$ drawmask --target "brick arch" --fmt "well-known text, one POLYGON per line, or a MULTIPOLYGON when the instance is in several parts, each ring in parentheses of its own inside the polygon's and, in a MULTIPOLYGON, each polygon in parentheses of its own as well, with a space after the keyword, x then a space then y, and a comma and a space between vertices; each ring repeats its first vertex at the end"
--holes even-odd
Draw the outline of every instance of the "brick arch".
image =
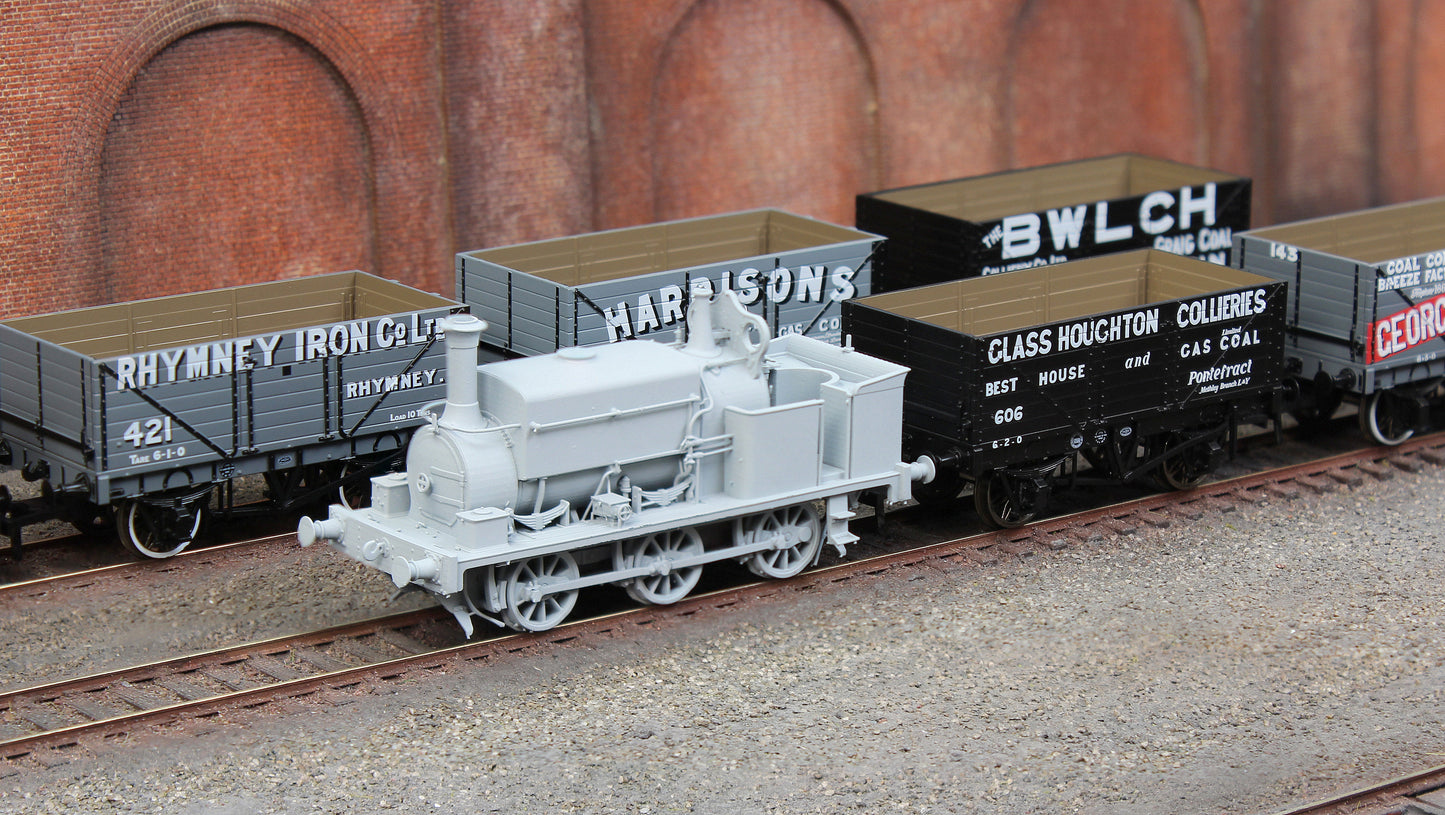
POLYGON ((173 42, 148 63, 122 97, 102 148, 97 200, 101 241, 91 271, 100 277, 100 296, 109 302, 376 266, 375 196, 371 155, 360 113, 343 82, 308 44, 278 29, 246 23, 202 28, 173 42))
POLYGON ((1194 162, 1208 160, 1209 132, 1206 47, 1201 13, 1194 0, 1128 0, 1102 5, 1073 3, 1068 0, 1029 0, 1021 6, 1011 33, 1006 81, 1005 122, 1010 166, 1023 166, 1124 151, 1134 151, 1194 162))
POLYGON ((652 217, 660 220, 762 206, 775 206, 841 223, 851 223, 854 193, 879 184, 876 72, 856 23, 845 7, 827 0, 700 0, 679 11, 658 53, 651 85, 650 114, 652 217))
POLYGON ((280 0, 240 0, 222 5, 190 0, 170 4, 150 14, 102 64, 78 114, 70 155, 66 156, 68 194, 74 208, 65 246, 66 265, 78 305, 105 301, 129 292, 115 292, 104 274, 94 274, 96 260, 105 256, 105 219, 101 211, 107 142, 125 99, 148 66, 178 44, 201 33, 233 27, 252 26, 293 37, 318 56, 323 71, 332 72, 358 112, 361 138, 368 160, 363 174, 369 201, 367 241, 375 244, 375 162, 383 159, 376 154, 396 142, 395 124, 380 112, 386 108, 371 96, 380 85, 361 57, 364 52, 359 42, 333 18, 308 10, 303 3, 280 0))

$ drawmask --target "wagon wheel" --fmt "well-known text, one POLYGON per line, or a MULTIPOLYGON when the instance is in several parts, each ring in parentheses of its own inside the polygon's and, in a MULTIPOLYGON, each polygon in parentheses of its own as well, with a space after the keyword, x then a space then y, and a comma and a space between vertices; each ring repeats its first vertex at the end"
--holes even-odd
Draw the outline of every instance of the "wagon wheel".
POLYGON ((183 552, 198 534, 203 520, 204 510, 211 494, 207 492, 189 501, 161 502, 149 501, 143 498, 128 500, 120 503, 117 509, 116 526, 119 539, 124 547, 135 554, 154 559, 168 558, 183 552))
POLYGON ((1045 501, 1040 497, 1038 486, 1032 479, 1011 477, 994 469, 977 479, 974 486, 975 508, 986 523, 996 528, 1013 528, 1025 525, 1034 520, 1044 508, 1045 501))
POLYGON ((325 504, 334 501, 351 509, 359 509, 368 506, 371 497, 369 480, 364 479, 352 484, 341 483, 350 475, 367 467, 366 462, 358 459, 349 459, 341 461, 331 462, 314 465, 313 473, 310 477, 317 487, 333 484, 338 484, 335 492, 325 500, 325 504))
POLYGON ((618 570, 645 567, 651 568, 651 574, 628 580, 622 585, 630 598, 639 603, 663 605, 674 603, 686 596, 697 584, 702 573, 702 566, 697 565, 680 568, 673 567, 674 560, 702 555, 704 549, 701 537, 693 528, 686 528, 656 533, 640 538, 618 542, 614 548, 613 568, 618 570))
MULTIPOLYGON (((1198 486, 1212 470, 1212 463, 1208 443, 1197 443, 1176 455, 1170 456, 1160 463, 1157 473, 1157 479, 1162 488, 1169 490, 1186 490, 1198 486)), ((1162 437, 1162 452, 1166 453, 1184 443, 1184 437, 1178 433, 1169 433, 1162 437)))
POLYGON ((1343 392, 1334 389, 1328 396, 1291 409, 1290 413, 1301 427, 1307 430, 1314 430, 1319 429, 1329 421, 1342 402, 1343 392))
POLYGON ((758 576, 775 579, 783 579, 796 576, 814 562, 822 543, 822 530, 818 516, 811 504, 800 504, 741 519, 735 523, 734 531, 735 541, 741 544, 751 540, 774 538, 775 547, 754 553, 747 558, 748 569, 758 576))
POLYGON ((1381 445, 1393 446, 1402 443, 1414 434, 1412 407, 1408 398, 1402 397, 1391 390, 1380 390, 1362 399, 1359 412, 1359 422, 1361 430, 1381 445))
POLYGON ((561 552, 553 554, 537 556, 515 564, 508 571, 502 587, 505 599, 503 618, 507 626, 516 630, 536 632, 553 628, 569 615, 577 602, 578 590, 574 589, 548 593, 546 589, 550 586, 576 580, 580 573, 576 561, 569 552, 561 552))

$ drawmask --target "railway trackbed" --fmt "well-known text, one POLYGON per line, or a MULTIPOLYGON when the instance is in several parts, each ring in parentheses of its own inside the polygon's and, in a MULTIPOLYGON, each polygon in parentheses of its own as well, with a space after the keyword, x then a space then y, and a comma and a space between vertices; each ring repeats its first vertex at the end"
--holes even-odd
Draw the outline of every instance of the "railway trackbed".
POLYGON ((287 709, 287 700, 325 699, 328 694, 361 692, 378 683, 519 655, 523 656, 598 638, 626 637, 726 608, 819 589, 850 580, 911 569, 973 568, 1072 546, 1232 510, 1242 504, 1294 498, 1445 464, 1445 434, 1434 434, 1391 448, 1372 448, 1211 483, 1187 492, 1152 495, 1014 529, 988 532, 814 570, 788 581, 745 584, 691 597, 671 606, 646 606, 568 623, 541 634, 504 636, 460 645, 450 615, 436 608, 128 668, 97 675, 0 693, 0 763, 9 768, 66 761, 66 752, 112 745, 157 725, 210 720, 222 725, 261 709, 287 709))
MULTIPOLYGON (((292 548, 295 544, 293 522, 283 534, 253 534, 245 539, 236 539, 189 549, 167 559, 107 561, 97 565, 33 576, 14 577, 11 573, 19 573, 14 563, 5 563, 4 555, 0 553, 0 600, 9 597, 39 597, 67 590, 83 589, 105 580, 130 580, 160 574, 178 575, 199 567, 205 567, 227 560, 247 558, 252 559, 270 557, 277 548, 292 548), (4 572, 8 566, 10 573, 4 572)), ((25 546, 38 549, 53 545, 75 545, 76 541, 85 541, 85 536, 77 533, 69 536, 29 542, 25 546)), ((1267 432, 1243 437, 1243 444, 1270 437, 1267 432)))

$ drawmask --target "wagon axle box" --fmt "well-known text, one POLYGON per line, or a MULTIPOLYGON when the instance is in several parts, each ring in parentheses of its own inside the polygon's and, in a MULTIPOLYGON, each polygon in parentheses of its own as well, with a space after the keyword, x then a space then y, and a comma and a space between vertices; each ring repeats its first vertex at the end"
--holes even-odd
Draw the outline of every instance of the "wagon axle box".
POLYGON ((912 368, 905 392, 904 422, 913 455, 924 454, 952 464, 963 478, 974 481, 993 471, 1043 466, 1046 471, 1078 452, 1104 473, 1127 480, 1176 455, 1168 450, 1180 440, 1215 444, 1240 421, 1265 421, 1274 409, 1282 367, 1285 287, 1281 283, 1234 269, 1152 250, 1141 250, 1012 273, 877 295, 845 304, 844 325, 859 350, 912 368))
POLYGON ((1345 396, 1361 401, 1361 427, 1381 444, 1396 444, 1427 425, 1435 386, 1445 374, 1445 218, 1445 197, 1254 230, 1235 236, 1234 264, 1248 271, 1291 284, 1292 291, 1286 317, 1289 328, 1286 352, 1291 373, 1300 382, 1300 402, 1296 414, 1303 419, 1327 417, 1345 396))
POLYGON ((659 339, 679 327, 692 293, 733 290, 748 309, 764 317, 774 334, 801 333, 837 344, 840 334, 840 301, 871 293, 872 257, 881 237, 776 210, 758 210, 615 230, 458 254, 456 264, 458 297, 489 324, 482 343, 517 355, 537 355, 576 345, 589 345, 657 335, 659 339))
POLYGON ((1137 155, 1117 155, 864 194, 856 198, 857 227, 889 238, 875 264, 874 289, 877 293, 1044 265, 1130 249, 1152 248, 1226 264, 1234 232, 1249 228, 1251 180, 1213 170, 1137 155))
POLYGON ((432 331, 436 321, 461 307, 453 301, 359 272, 346 272, 11 319, 0 323, 0 433, 13 462, 68 488, 81 485, 94 503, 201 488, 237 475, 280 470, 403 446, 405 430, 421 422, 421 407, 443 397, 443 352, 432 331))

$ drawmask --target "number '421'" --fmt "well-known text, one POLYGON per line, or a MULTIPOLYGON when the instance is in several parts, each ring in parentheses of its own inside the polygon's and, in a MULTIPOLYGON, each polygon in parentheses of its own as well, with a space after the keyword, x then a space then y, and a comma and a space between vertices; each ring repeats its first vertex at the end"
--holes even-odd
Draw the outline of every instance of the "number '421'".
POLYGON ((137 448, 141 447, 167 443, 172 440, 172 419, 167 416, 132 422, 124 432, 122 438, 137 448))

